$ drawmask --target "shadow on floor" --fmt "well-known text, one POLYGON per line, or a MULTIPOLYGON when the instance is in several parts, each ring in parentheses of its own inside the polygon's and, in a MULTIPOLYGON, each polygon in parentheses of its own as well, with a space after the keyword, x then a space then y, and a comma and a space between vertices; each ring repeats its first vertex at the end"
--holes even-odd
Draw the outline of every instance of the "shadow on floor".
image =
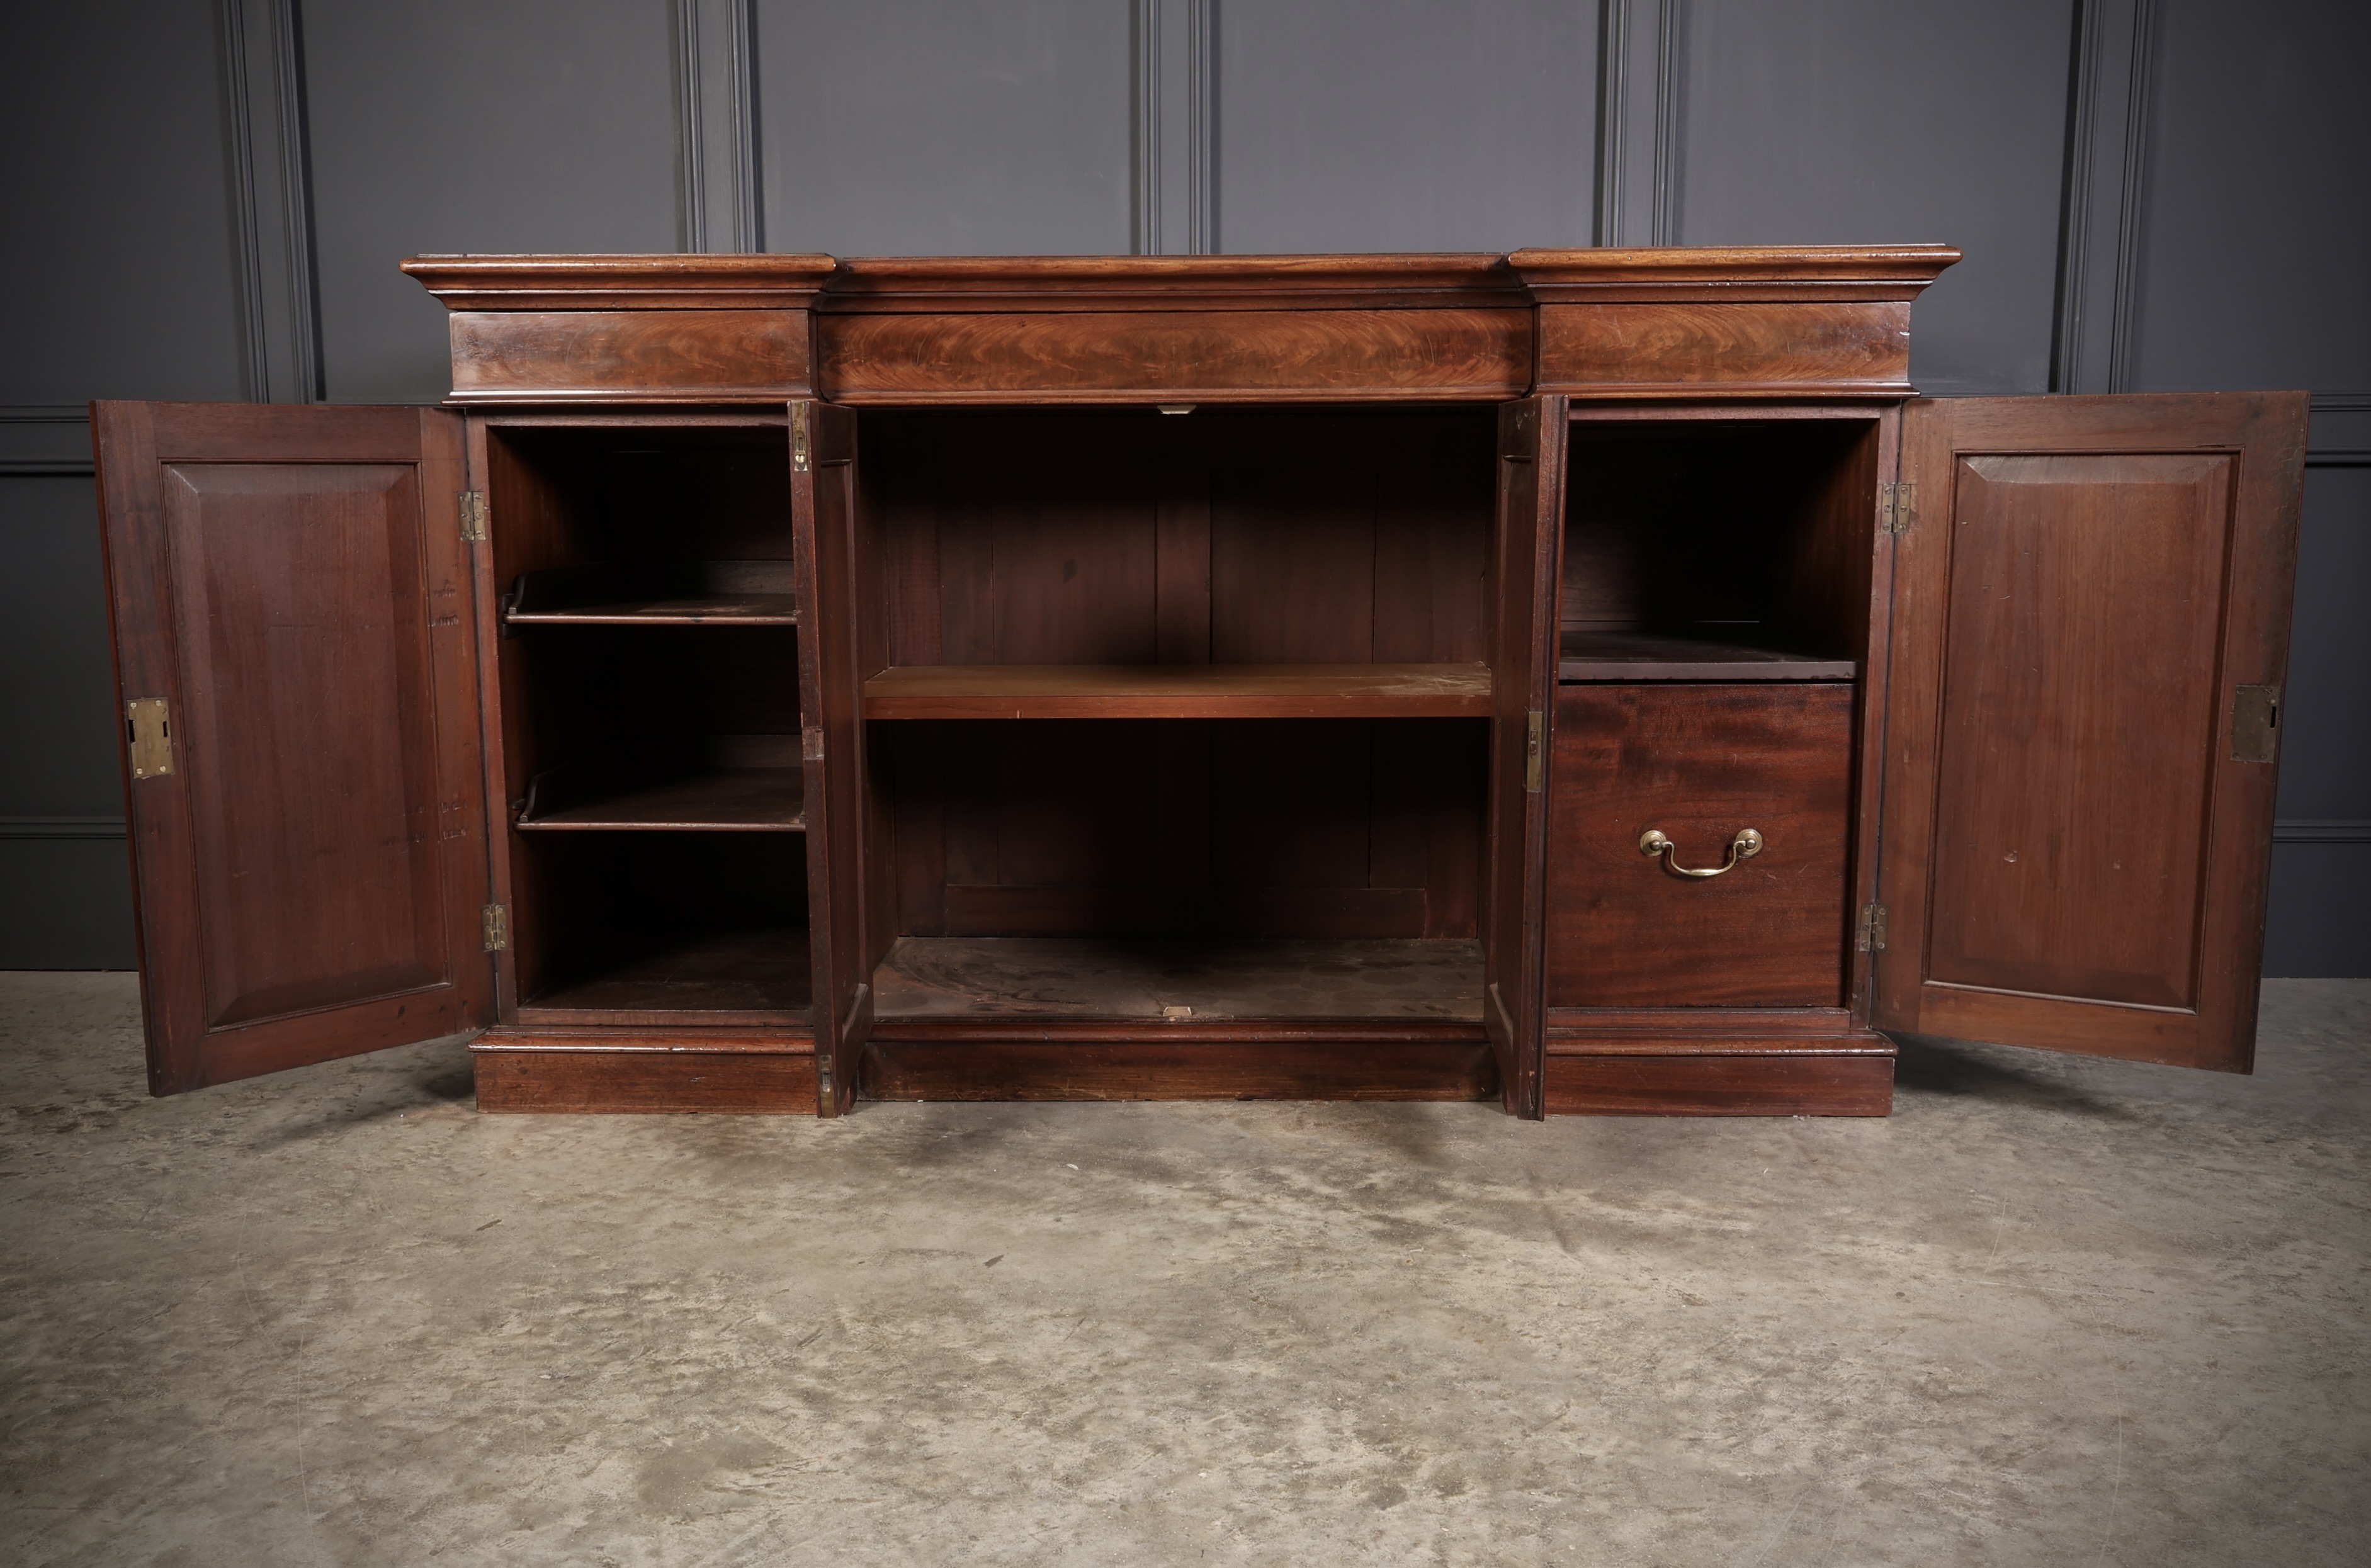
POLYGON ((2075 1114, 2117 1120, 2133 1120, 2133 1111, 2119 1102, 2090 1094, 2047 1071, 2006 1065, 1994 1057, 1998 1048, 1933 1037, 1903 1034, 1892 1036, 1899 1050, 1895 1071, 1895 1089, 2061 1110, 2075 1114))

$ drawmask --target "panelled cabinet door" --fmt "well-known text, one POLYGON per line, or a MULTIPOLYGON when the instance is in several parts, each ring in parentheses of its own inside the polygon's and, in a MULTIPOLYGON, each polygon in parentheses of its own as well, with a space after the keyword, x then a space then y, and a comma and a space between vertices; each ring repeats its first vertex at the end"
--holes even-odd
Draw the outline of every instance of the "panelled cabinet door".
POLYGON ((854 1103, 861 1053, 869 1036, 873 1018, 872 973, 887 941, 875 938, 875 928, 891 914, 875 900, 864 871, 867 834, 876 828, 866 795, 862 684, 885 661, 866 661, 867 617, 861 613, 856 476, 856 418, 852 411, 809 399, 791 403, 792 507, 801 617, 800 675, 819 1114, 839 1115, 854 1103))
POLYGON ((2252 1062, 2278 738, 2307 417, 2304 393, 1920 400, 1906 412, 1901 473, 1907 529, 1898 536, 1879 882, 1886 920, 1876 961, 1875 1024, 1899 1030, 2244 1073, 2252 1062))
POLYGON ((1494 675, 1482 935, 1485 952, 1485 1020, 1500 1073, 1505 1109, 1520 1116, 1540 1118, 1544 1043, 1544 913, 1546 770, 1555 667, 1558 556, 1562 532, 1567 402, 1552 395, 1505 404, 1500 412, 1496 521, 1491 559, 1490 660, 1494 675))
POLYGON ((431 409, 99 402, 94 415, 153 1091, 164 1094, 486 1025, 494 1014, 472 582, 458 501, 465 485, 459 419, 431 409))

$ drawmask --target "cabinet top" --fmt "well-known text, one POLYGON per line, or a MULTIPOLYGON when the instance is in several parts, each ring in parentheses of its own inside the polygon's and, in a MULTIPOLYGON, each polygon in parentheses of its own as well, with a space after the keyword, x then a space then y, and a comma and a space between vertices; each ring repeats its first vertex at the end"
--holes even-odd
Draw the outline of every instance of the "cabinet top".
POLYGON ((1218 307, 1322 308, 1511 305, 1579 298, 1669 297, 1908 299, 1962 255, 1949 245, 1526 248, 1513 252, 1275 255, 838 258, 821 254, 428 254, 405 259, 400 267, 452 309, 503 310, 798 306, 833 310, 1174 309, 1207 302, 1218 307))
POLYGON ((855 404, 1500 400, 1532 392, 1634 399, 1907 397, 1909 303, 1961 254, 1945 245, 1894 246, 1534 249, 1500 253, 1162 257, 835 258, 827 255, 434 255, 401 264, 451 310, 455 403, 748 403, 814 395, 855 404))

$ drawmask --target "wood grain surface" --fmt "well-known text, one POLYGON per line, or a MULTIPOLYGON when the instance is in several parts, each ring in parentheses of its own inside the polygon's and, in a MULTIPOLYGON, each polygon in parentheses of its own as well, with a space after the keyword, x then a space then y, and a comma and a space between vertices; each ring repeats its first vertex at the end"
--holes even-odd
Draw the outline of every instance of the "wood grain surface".
POLYGON ((137 779, 125 768, 152 1090, 168 1093, 491 1023, 493 971, 480 946, 478 914, 487 896, 472 585, 453 499, 464 484, 460 421, 433 410, 102 402, 93 408, 119 699, 164 698, 170 708, 171 770, 137 779))
POLYGON ((815 1109, 815 1067, 811 1036, 787 1030, 672 1030, 646 1027, 624 1029, 498 1028, 480 1036, 471 1045, 478 1109, 489 1113, 743 1113, 812 1115, 815 1109))
POLYGON ((1882 869, 1891 940, 1877 962, 1877 1022, 1885 1027, 2245 1072, 2251 1063, 2276 767, 2233 755, 2234 688, 2283 680, 2307 404, 2303 393, 1942 400, 1913 406, 1904 426, 1903 472, 1920 496, 1917 524, 1900 538, 1882 869))
POLYGON ((1193 311, 830 314, 820 317, 820 385, 824 397, 845 404, 1190 403, 1393 400, 1498 400, 1521 394, 1531 380, 1531 312, 1522 306, 1381 310, 1193 311))
POLYGON ((1548 847, 1547 1000, 1550 1007, 1840 1006, 1844 998, 1854 691, 1850 685, 1567 686, 1558 690, 1548 847), (1735 834, 1751 826, 1764 836, 1763 851, 1715 878, 1683 879, 1637 848, 1643 832, 1660 829, 1678 844, 1678 863, 1696 869, 1718 866, 1735 834))

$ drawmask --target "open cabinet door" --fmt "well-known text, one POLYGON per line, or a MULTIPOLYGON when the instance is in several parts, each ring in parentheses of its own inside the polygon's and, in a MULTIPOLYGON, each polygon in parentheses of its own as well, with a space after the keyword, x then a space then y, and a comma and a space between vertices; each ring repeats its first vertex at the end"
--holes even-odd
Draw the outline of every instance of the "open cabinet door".
POLYGON ((2239 1072, 2252 1066, 2278 736, 2307 420, 2304 393, 1920 400, 1906 411, 1901 472, 1907 530, 1898 535, 1879 858, 1881 922, 1865 919, 1863 941, 1876 942, 1873 1020, 1877 1027, 2239 1072))
POLYGON ((873 951, 864 849, 869 824, 862 711, 863 682, 879 665, 867 666, 857 536, 856 417, 852 411, 809 399, 792 402, 792 491, 801 614, 800 670, 818 1108, 826 1117, 847 1112, 855 1098, 860 1057, 873 1020, 873 951))
POLYGON ((1485 952, 1485 1020, 1501 1078, 1503 1102, 1510 1114, 1540 1118, 1544 1042, 1544 910, 1547 734, 1554 686, 1556 602, 1564 502, 1564 458, 1568 440, 1567 399, 1549 395, 1504 405, 1500 410, 1496 522, 1492 548, 1490 659, 1494 676, 1482 936, 1485 952))
POLYGON ((462 423, 438 409, 103 402, 93 406, 152 1091, 166 1094, 486 1025, 494 1009, 471 571, 464 534, 462 423))

